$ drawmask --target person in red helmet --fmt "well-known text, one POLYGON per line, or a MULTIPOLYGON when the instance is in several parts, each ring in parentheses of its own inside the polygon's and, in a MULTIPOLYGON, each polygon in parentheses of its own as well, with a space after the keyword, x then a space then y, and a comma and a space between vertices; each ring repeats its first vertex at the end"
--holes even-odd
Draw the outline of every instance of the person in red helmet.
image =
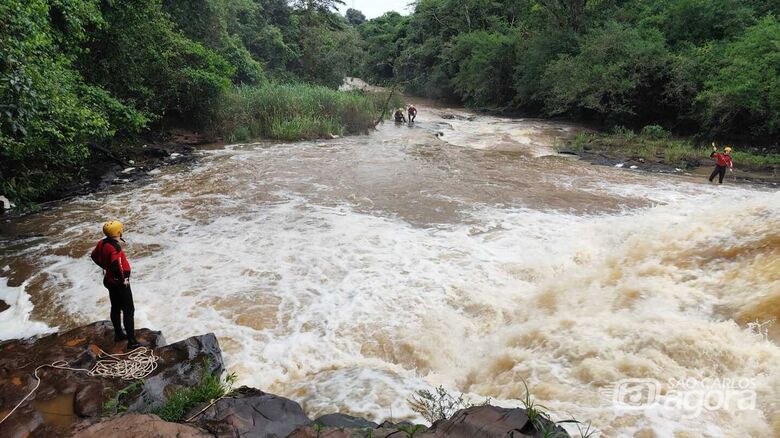
POLYGON ((116 342, 127 339, 127 349, 132 350, 140 347, 134 332, 134 305, 129 281, 131 270, 130 264, 120 244, 120 240, 124 242, 122 237, 123 227, 121 222, 113 220, 106 222, 103 226, 103 232, 106 237, 98 242, 91 254, 92 260, 104 270, 103 285, 108 289, 111 306, 110 315, 111 321, 114 328, 116 342), (124 321, 124 332, 121 326, 124 321))
POLYGON ((714 142, 713 144, 713 151, 710 156, 710 157, 714 159, 716 164, 715 168, 709 177, 709 181, 712 183, 716 175, 719 177, 719 184, 722 184, 727 168, 733 173, 733 162, 730 154, 733 148, 729 147, 725 147, 723 153, 717 153, 718 149, 714 142))
POLYGON ((407 109, 408 117, 409 122, 414 122, 414 118, 415 119, 417 114, 417 110, 414 106, 410 104, 407 109))

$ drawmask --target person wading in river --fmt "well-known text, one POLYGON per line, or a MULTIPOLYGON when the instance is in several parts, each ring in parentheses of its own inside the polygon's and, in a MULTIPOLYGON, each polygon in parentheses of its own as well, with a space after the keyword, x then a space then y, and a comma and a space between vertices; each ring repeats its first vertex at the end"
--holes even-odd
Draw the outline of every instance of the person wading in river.
POLYGON ((394 116, 394 118, 396 123, 406 122, 406 117, 405 119, 403 111, 400 107, 395 111, 394 116))
POLYGON ((409 105, 407 110, 408 116, 409 123, 414 122, 415 117, 416 119, 417 110, 413 105, 409 105))
POLYGON ((718 149, 714 142, 713 144, 713 151, 710 156, 710 157, 714 159, 716 164, 714 169, 709 178, 709 181, 712 182, 717 174, 719 180, 719 184, 722 184, 727 168, 733 173, 733 162, 730 156, 732 149, 731 147, 724 147, 724 153, 717 153, 718 149))
POLYGON ((127 349, 132 350, 141 346, 135 338, 134 327, 134 305, 129 280, 131 271, 131 267, 120 244, 120 240, 124 242, 122 237, 123 227, 121 222, 113 220, 106 222, 103 226, 103 232, 106 237, 98 242, 91 255, 92 260, 104 270, 103 285, 108 289, 111 306, 110 315, 115 334, 115 343, 127 339, 127 349), (124 322, 124 332, 122 328, 122 322, 124 322))

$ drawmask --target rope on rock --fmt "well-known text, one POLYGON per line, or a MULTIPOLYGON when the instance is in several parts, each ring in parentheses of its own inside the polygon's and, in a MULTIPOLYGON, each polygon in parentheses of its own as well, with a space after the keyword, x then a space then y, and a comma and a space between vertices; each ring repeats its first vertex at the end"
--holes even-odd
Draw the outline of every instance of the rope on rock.
POLYGON ((109 357, 112 359, 99 359, 93 367, 88 373, 90 376, 101 377, 109 377, 120 378, 124 380, 135 380, 144 378, 153 372, 157 367, 157 362, 160 356, 156 356, 153 351, 145 347, 139 347, 127 353, 113 355, 100 350, 101 355, 98 357, 109 357), (120 356, 128 356, 124 359, 120 356))
POLYGON ((153 372, 157 367, 157 363, 160 357, 154 354, 153 350, 143 347, 139 347, 126 353, 110 354, 99 348, 98 360, 91 369, 70 367, 67 361, 56 361, 50 364, 41 365, 35 368, 33 376, 37 381, 33 389, 0 421, 0 425, 15 412, 38 388, 41 382, 38 372, 41 368, 48 367, 58 369, 81 372, 85 372, 90 376, 108 378, 119 378, 125 380, 135 380, 144 378, 153 372))

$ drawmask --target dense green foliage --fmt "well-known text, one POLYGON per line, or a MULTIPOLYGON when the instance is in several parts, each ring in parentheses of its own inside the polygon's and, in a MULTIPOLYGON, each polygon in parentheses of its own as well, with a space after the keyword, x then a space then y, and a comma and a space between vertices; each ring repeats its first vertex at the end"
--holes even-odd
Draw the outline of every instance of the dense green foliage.
POLYGON ((682 133, 774 144, 780 133, 780 22, 780 1, 744 0, 418 0, 413 14, 405 18, 392 12, 359 25, 366 51, 361 76, 376 82, 400 82, 409 92, 430 97, 456 99, 470 106, 504 108, 544 116, 560 116, 597 121, 608 126, 620 124, 638 128, 655 123, 682 133))
MULTIPOLYGON (((18 202, 38 199, 51 189, 71 180, 78 182, 93 151, 132 142, 134 137, 149 136, 167 126, 184 126, 197 129, 213 124, 215 113, 234 104, 249 89, 233 87, 270 87, 268 91, 253 90, 260 95, 275 95, 279 89, 269 83, 305 81, 335 87, 360 64, 361 48, 357 29, 333 10, 339 0, 305 0, 290 5, 286 0, 196 0, 184 2, 171 0, 3 0, 0 4, 0 116, 0 193, 18 202)), ((351 124, 340 117, 317 120, 318 129, 301 129, 304 133, 351 131, 351 124)), ((289 125, 305 119, 281 122, 288 135, 276 137, 293 138, 289 125)), ((323 94, 323 90, 295 88, 302 95, 323 94)), ((343 101, 335 92, 327 96, 337 107, 343 101)), ((286 102, 275 102, 280 106, 268 110, 279 116, 286 102)), ((371 106, 366 98, 360 109, 368 110, 371 106)), ((264 136, 268 131, 261 128, 257 133, 264 136)), ((361 17, 353 12, 353 21, 361 17)))

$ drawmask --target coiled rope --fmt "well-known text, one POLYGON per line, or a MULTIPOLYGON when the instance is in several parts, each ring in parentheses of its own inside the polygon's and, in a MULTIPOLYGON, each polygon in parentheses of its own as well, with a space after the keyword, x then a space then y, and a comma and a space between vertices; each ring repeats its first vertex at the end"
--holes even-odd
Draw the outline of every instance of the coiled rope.
POLYGON ((160 357, 154 354, 153 350, 143 347, 139 347, 126 353, 110 354, 99 348, 98 360, 91 369, 70 367, 67 361, 56 361, 50 364, 41 365, 35 368, 33 376, 37 381, 33 389, 0 421, 0 425, 15 412, 40 386, 41 380, 37 373, 40 369, 48 367, 58 369, 81 372, 86 372, 90 377, 119 378, 123 380, 135 380, 144 378, 153 372, 157 367, 160 357))

